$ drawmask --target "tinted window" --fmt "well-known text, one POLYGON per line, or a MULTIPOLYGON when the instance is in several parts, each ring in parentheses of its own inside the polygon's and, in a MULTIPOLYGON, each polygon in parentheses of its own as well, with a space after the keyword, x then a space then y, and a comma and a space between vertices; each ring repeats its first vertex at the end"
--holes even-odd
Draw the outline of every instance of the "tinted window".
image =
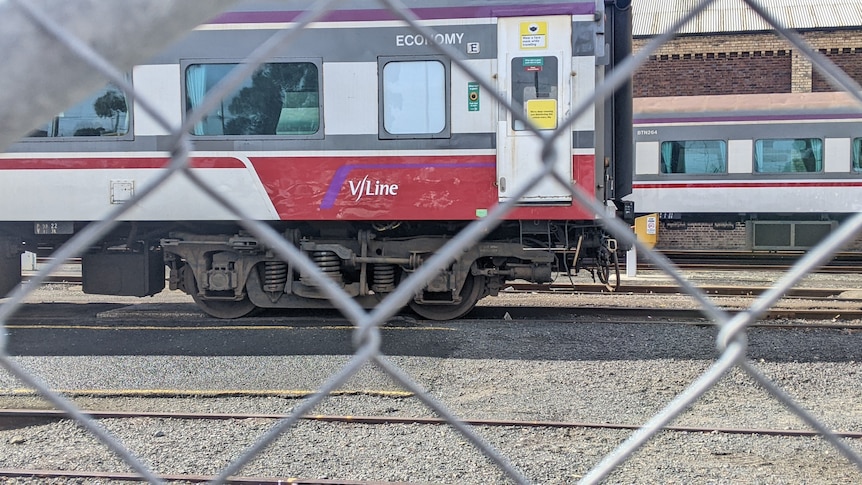
POLYGON ((80 103, 67 109, 53 118, 50 122, 46 123, 30 133, 29 137, 79 137, 120 136, 127 134, 129 130, 128 103, 125 95, 119 87, 113 84, 109 84, 80 103))
POLYGON ((820 172, 822 168, 823 143, 821 139, 805 138, 797 138, 793 139, 767 139, 755 141, 755 162, 754 171, 760 173, 799 172, 820 172))
MULTIPOLYGON (((218 136, 227 135, 307 135, 316 133, 320 127, 319 73, 316 64, 308 62, 264 64, 235 91, 222 100, 217 108, 204 116, 193 128, 192 133, 196 135, 218 136)), ((186 110, 192 110, 202 103, 205 95, 234 68, 237 64, 191 64, 186 69, 186 110)))
POLYGON ((852 166, 854 171, 862 171, 862 138, 855 138, 852 142, 852 166))
POLYGON ((718 140, 708 141, 670 141, 661 143, 661 173, 674 174, 694 174, 727 173, 727 142, 718 140))

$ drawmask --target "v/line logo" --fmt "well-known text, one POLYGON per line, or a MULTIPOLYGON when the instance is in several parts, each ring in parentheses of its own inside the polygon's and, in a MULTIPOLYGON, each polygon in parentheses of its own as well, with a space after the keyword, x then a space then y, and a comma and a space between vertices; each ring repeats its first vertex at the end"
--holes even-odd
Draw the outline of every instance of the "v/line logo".
POLYGON ((356 182, 352 180, 348 181, 350 193, 358 203, 364 196, 396 196, 399 189, 399 184, 388 184, 377 180, 371 181, 367 174, 361 181, 356 182))

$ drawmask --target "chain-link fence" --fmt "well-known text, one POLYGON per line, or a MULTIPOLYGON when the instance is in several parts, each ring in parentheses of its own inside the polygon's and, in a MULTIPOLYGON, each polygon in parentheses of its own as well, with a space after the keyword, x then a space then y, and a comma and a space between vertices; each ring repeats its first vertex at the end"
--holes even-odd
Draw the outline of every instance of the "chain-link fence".
MULTIPOLYGON (((5 66, 0 81, 0 147, 7 147, 31 128, 109 80, 122 87, 134 102, 172 134, 171 162, 154 182, 136 193, 135 198, 74 236, 28 284, 17 287, 0 307, 0 361, 6 370, 71 416, 120 456, 143 478, 155 484, 161 481, 152 470, 73 404, 16 363, 6 351, 5 323, 25 298, 68 258, 77 255, 110 228, 135 202, 147 199, 160 184, 173 178, 187 178, 234 215, 244 228, 305 274, 311 275, 337 308, 355 325, 355 353, 349 363, 319 386, 318 392, 304 401, 223 471, 215 481, 226 481, 368 363, 375 364, 453 426, 515 482, 524 483, 528 480, 499 452, 382 353, 380 325, 400 310, 438 271, 479 240, 516 206, 518 194, 490 210, 487 216, 472 223, 401 284, 372 311, 363 310, 348 297, 297 248, 265 224, 256 221, 199 176, 189 167, 190 132, 197 121, 280 47, 294 41, 298 33, 339 5, 336 1, 316 1, 287 29, 279 31, 266 41, 188 116, 183 126, 171 126, 145 96, 138 97, 124 75, 136 63, 149 58, 185 32, 231 6, 232 1, 178 2, 170 0, 128 0, 121 2, 100 2, 89 0, 8 0, 0 3, 0 49, 5 54, 5 66)), ((586 484, 602 480, 715 385, 731 368, 741 369, 832 444, 844 456, 862 470, 862 457, 796 402, 747 358, 746 329, 801 279, 827 261, 857 234, 862 223, 861 213, 849 219, 808 254, 746 311, 730 316, 684 278, 668 259, 637 241, 628 224, 620 220, 604 220, 607 230, 656 264, 699 302, 703 312, 720 330, 716 344, 721 354, 712 366, 581 479, 586 484)), ((691 2, 691 10, 680 17, 669 31, 657 36, 618 66, 596 88, 594 94, 576 103, 568 120, 551 133, 536 131, 547 147, 597 100, 611 96, 675 32, 711 4, 712 0, 691 2)), ((799 52, 809 57, 816 68, 862 103, 860 86, 755 1, 747 0, 748 6, 767 21, 799 52)), ((547 170, 520 190, 525 191, 549 176, 570 192, 575 201, 595 213, 604 215, 607 207, 559 177, 547 166, 547 170)), ((397 0, 381 0, 380 6, 429 39, 435 34, 397 0)), ((454 56, 451 63, 469 73, 471 67, 454 56)), ((505 103, 492 85, 482 85, 500 103, 505 103)), ((446 56, 446 46, 436 46, 446 56)))

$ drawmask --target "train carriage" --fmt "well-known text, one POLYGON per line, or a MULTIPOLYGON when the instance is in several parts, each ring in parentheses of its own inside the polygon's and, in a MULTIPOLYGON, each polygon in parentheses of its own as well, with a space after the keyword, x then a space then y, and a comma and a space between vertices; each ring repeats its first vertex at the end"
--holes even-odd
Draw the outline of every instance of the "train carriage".
MULTIPOLYGON (((540 130, 554 130, 630 50, 630 14, 628 7, 598 0, 569 2, 437 1, 407 4, 433 35, 419 33, 372 2, 351 2, 349 10, 334 10, 299 34, 192 127, 190 160, 196 174, 251 218, 266 221, 365 307, 371 307, 466 225, 516 193, 540 168, 542 141, 452 61, 454 55, 540 130)), ((0 223, 0 242, 6 250, 0 265, 4 293, 20 280, 20 252, 27 250, 46 255, 90 222, 104 217, 115 205, 128 203, 168 163, 171 135, 115 87, 110 85, 36 129, 0 157, 0 198, 7 209, 0 223)), ((163 290, 166 264, 171 288, 188 292, 205 312, 220 318, 239 318, 259 308, 329 307, 329 303, 313 281, 240 228, 235 216, 186 179, 175 176, 131 208, 105 238, 82 256, 85 293, 146 296, 163 290)), ((549 282, 553 271, 590 270, 605 279, 613 263, 614 239, 602 230, 599 218, 574 202, 569 190, 548 179, 529 190, 500 227, 417 293, 409 306, 424 318, 456 319, 512 279, 549 282)), ((148 98, 176 127, 204 102, 207 94, 275 31, 295 25, 302 2, 248 2, 191 32, 178 43, 128 74, 138 96, 148 98)), ((624 89, 583 116, 553 142, 553 171, 621 213, 631 180, 631 89, 624 89)))
MULTIPOLYGON (((634 101, 635 170, 633 177, 633 193, 627 197, 641 213, 658 213, 666 224, 677 224, 682 228, 726 224, 745 227, 744 236, 734 238, 726 232, 722 245, 736 244, 740 250, 803 250, 815 245, 842 221, 862 208, 862 109, 848 93, 822 92, 639 98, 634 101)), ((693 241, 687 249, 716 249, 715 240, 711 246, 693 241)))

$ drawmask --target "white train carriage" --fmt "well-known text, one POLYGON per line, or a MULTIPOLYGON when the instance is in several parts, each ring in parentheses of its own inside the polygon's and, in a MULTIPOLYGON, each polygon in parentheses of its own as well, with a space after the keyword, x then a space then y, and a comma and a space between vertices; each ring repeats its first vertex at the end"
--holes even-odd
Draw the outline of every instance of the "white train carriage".
MULTIPOLYGON (((358 1, 329 12, 271 58, 190 129, 192 166, 196 175, 253 219, 265 221, 312 258, 361 304, 370 308, 466 225, 485 215, 543 169, 539 157, 544 142, 524 125, 525 118, 549 133, 568 119, 574 106, 592 93, 607 71, 631 52, 631 15, 628 3, 592 0, 570 2, 502 0, 457 2, 437 0, 407 3, 423 26, 434 31, 419 33, 376 2, 358 1), (515 117, 490 94, 491 88, 520 113, 515 117)), ((0 157, 0 203, 9 208, 0 219, 0 290, 5 293, 20 280, 19 252, 30 249, 45 256, 85 226, 131 200, 169 161, 174 137, 111 85, 34 130, 0 157)), ((177 176, 128 209, 112 231, 83 254, 84 292, 146 296, 162 291, 167 263, 171 287, 186 291, 209 314, 233 319, 259 308, 329 307, 329 302, 312 281, 240 228, 235 216, 186 179, 177 176)), ((612 246, 594 213, 576 203, 569 190, 549 179, 530 189, 500 227, 428 285, 410 305, 427 318, 452 319, 471 309, 478 299, 497 292, 510 278, 546 282, 555 269, 608 268, 612 246)), ((172 125, 179 127, 223 78, 279 30, 292 27, 310 2, 245 1, 128 73, 138 97, 149 99, 172 125)), ((557 175, 589 191, 598 201, 623 209, 622 197, 630 192, 630 90, 600 103, 555 138, 552 164, 557 175), (616 124, 621 137, 604 131, 616 124)))
MULTIPOLYGON (((831 228, 849 214, 862 210, 862 109, 848 94, 832 92, 749 95, 726 95, 635 99, 634 105, 635 157, 632 192, 626 199, 632 201, 638 214, 659 213, 662 220, 693 223, 722 221, 763 225, 781 221, 814 231, 831 228)), ((808 247, 823 234, 806 239, 808 247)))

